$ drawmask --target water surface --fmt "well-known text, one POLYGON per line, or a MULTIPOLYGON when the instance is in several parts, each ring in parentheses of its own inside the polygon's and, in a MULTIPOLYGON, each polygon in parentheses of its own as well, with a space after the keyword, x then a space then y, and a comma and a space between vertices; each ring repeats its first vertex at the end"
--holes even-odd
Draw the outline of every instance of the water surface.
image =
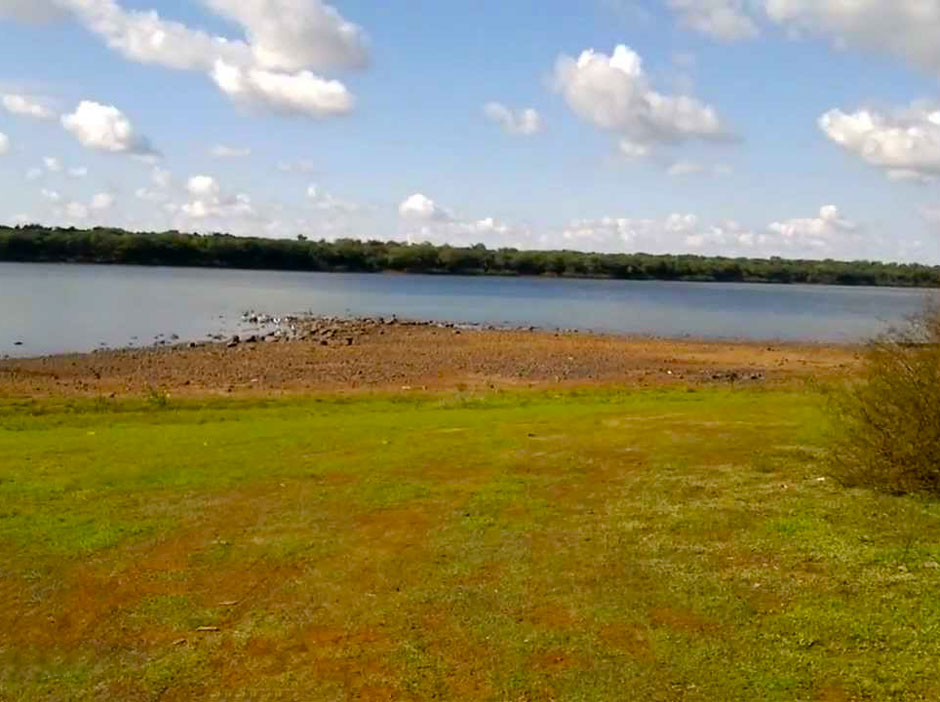
POLYGON ((550 328, 572 328, 600 332, 682 337, 851 342, 864 339, 922 309, 928 291, 882 288, 515 278, 341 274, 46 264, 0 264, 0 355, 27 356, 90 350, 101 347, 145 346, 176 335, 182 340, 200 340, 212 333, 237 332, 242 313, 248 309, 275 315, 303 313, 338 316, 398 316, 402 318, 550 328))

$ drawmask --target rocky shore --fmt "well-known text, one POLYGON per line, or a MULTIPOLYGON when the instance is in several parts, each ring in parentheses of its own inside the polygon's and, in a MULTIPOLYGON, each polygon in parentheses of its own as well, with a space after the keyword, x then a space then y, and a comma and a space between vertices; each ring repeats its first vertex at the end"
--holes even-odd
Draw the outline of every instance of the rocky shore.
POLYGON ((0 396, 20 398, 61 395, 96 396, 136 396, 156 390, 172 394, 278 394, 346 391, 563 386, 607 384, 629 386, 736 384, 781 384, 848 373, 856 363, 855 347, 788 344, 735 343, 607 336, 565 331, 489 328, 388 318, 347 319, 297 316, 278 319, 248 312, 242 320, 251 331, 204 342, 161 341, 158 347, 143 349, 103 350, 86 354, 0 361, 0 396))

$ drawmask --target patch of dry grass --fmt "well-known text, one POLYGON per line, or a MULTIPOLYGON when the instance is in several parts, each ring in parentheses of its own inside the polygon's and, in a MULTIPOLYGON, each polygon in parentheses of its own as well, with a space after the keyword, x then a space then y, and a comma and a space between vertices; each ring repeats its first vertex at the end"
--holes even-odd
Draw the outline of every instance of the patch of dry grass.
POLYGON ((7 406, 0 419, 0 700, 360 699, 365 700, 675 700, 936 699, 940 693, 934 667, 940 652, 940 506, 911 498, 841 488, 821 476, 821 414, 808 394, 751 390, 596 392, 238 402, 7 406))

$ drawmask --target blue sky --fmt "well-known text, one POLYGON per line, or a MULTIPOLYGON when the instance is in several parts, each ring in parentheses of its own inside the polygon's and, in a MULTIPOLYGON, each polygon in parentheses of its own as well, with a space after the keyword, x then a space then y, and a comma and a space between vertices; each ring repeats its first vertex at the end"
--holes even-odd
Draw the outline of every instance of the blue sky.
POLYGON ((0 96, 0 220, 284 236, 386 238, 538 248, 914 260, 940 264, 940 109, 936 98, 940 73, 940 5, 918 0, 581 0, 377 3, 361 0, 78 0, 0 0, 0 96))

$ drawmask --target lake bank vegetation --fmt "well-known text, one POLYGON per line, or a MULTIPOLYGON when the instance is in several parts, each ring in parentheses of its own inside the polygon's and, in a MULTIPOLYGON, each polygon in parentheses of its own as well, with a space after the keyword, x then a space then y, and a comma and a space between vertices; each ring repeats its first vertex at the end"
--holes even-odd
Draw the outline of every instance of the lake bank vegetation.
POLYGON ((886 286, 903 287, 940 287, 940 266, 859 261, 760 259, 675 255, 586 253, 578 251, 533 251, 503 248, 494 251, 482 245, 459 247, 372 240, 311 241, 302 236, 292 240, 239 237, 222 234, 201 235, 177 232, 141 233, 101 227, 86 230, 26 225, 14 228, 0 227, 0 261, 146 265, 304 271, 373 273, 388 272, 477 275, 536 276, 646 280, 886 286))
POLYGON ((871 342, 862 362, 860 382, 850 382, 842 391, 834 393, 831 407, 836 435, 828 454, 835 475, 848 485, 874 488, 897 494, 918 493, 940 496, 940 307, 930 307, 908 325, 871 342))

